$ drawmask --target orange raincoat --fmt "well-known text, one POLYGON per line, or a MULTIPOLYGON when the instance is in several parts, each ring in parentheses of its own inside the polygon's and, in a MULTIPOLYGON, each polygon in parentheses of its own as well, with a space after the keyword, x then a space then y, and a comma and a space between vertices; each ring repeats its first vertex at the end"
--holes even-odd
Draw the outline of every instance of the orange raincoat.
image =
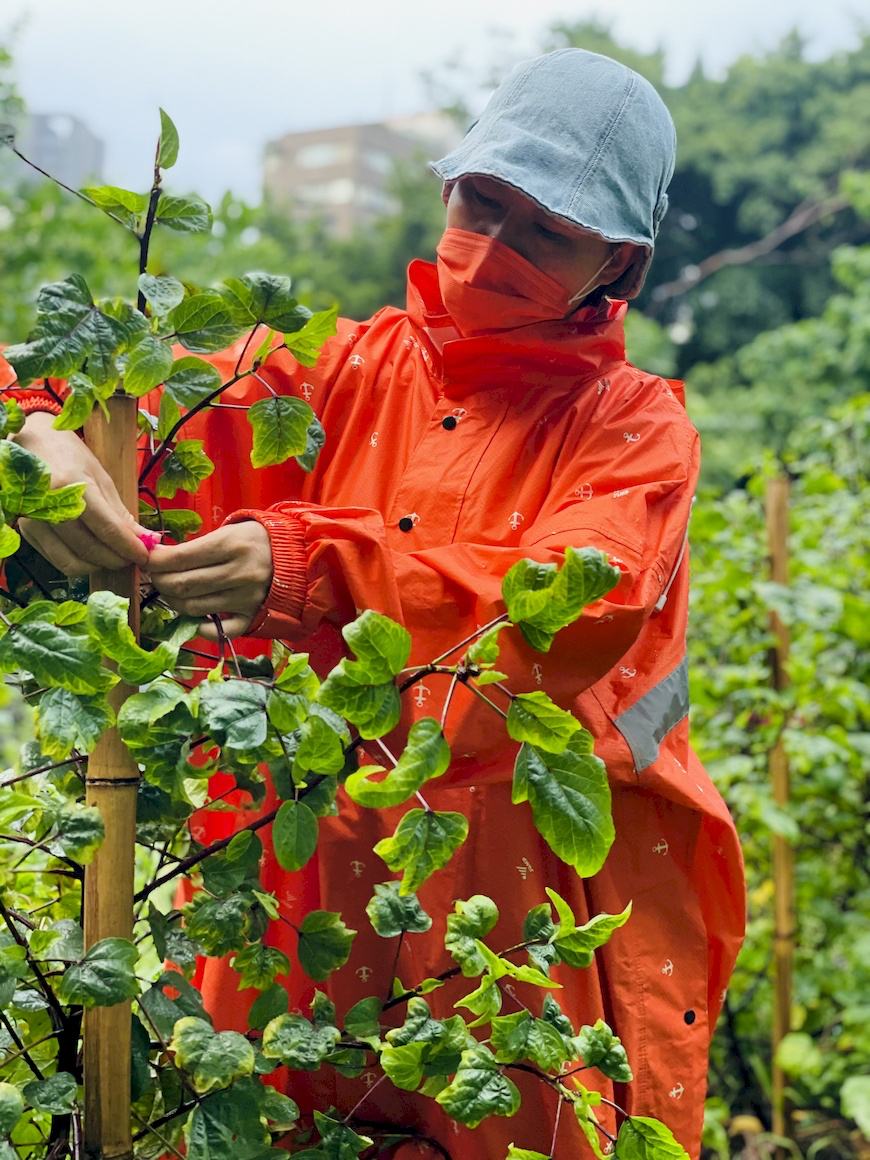
MULTIPOLYGON (((578 1077, 633 1113, 662 1118, 694 1158, 699 1152, 710 1038, 743 934, 744 894, 740 849, 727 808, 688 745, 685 641, 688 591, 687 528, 698 468, 698 437, 684 410, 680 385, 639 371, 625 361, 622 302, 493 336, 451 337, 432 264, 416 261, 409 269, 408 309, 385 308, 362 325, 344 320, 311 371, 280 351, 259 373, 277 391, 309 399, 327 431, 327 443, 309 476, 293 463, 254 472, 249 467, 250 431, 241 410, 206 411, 185 432, 202 440, 218 468, 189 502, 203 514, 206 530, 228 519, 257 518, 270 532, 276 577, 255 634, 287 639, 325 673, 344 653, 339 627, 367 608, 403 622, 415 641, 410 663, 425 664, 504 610, 499 588, 506 571, 520 558, 560 562, 566 547, 591 545, 607 552, 623 573, 621 582, 540 655, 523 644, 517 632, 502 634, 500 663, 516 693, 542 689, 586 724, 609 771, 617 839, 602 871, 585 882, 558 860, 537 832, 528 806, 510 804, 515 748, 498 717, 463 688, 456 689, 444 729, 455 758, 448 773, 424 788, 431 808, 464 812, 471 824, 469 840, 418 892, 423 908, 436 919, 429 934, 406 936, 394 969, 394 944, 375 935, 364 911, 375 884, 392 877, 371 849, 410 807, 367 811, 342 796, 339 816, 321 821, 318 851, 302 871, 290 875, 277 865, 265 830, 262 880, 292 922, 316 907, 336 911, 358 933, 348 962, 321 985, 343 1013, 363 995, 387 995, 394 972, 410 986, 454 965, 443 947, 444 919, 456 901, 480 892, 494 898, 502 917, 488 941, 495 950, 518 942, 523 918, 551 885, 570 902, 579 921, 633 904, 633 914, 585 971, 553 969, 564 989, 552 993, 576 1026, 603 1018, 622 1037, 636 1078, 623 1088, 591 1070, 578 1077)), ((374 1122, 410 1126, 442 1148, 406 1152, 461 1160, 502 1160, 510 1143, 549 1152, 556 1112, 554 1092, 535 1078, 512 1071, 524 1099, 516 1117, 490 1119, 473 1131, 451 1121, 434 1102, 379 1083, 375 1070, 347 1079, 326 1070, 284 1077, 293 1098, 374 1122)), ((218 1027, 243 1029, 255 991, 240 992, 228 959, 202 960, 196 979, 218 1027)), ((295 961, 295 935, 289 925, 275 922, 265 938, 291 958, 290 1005, 305 1014, 315 988, 295 961)), ((449 677, 428 677, 412 690, 403 727, 419 716, 440 717, 449 677)), ((193 821, 196 838, 209 841, 251 821, 251 814, 201 813, 193 821)), ((572 1115, 560 1117, 555 1157, 592 1155, 572 1115)), ((447 1017, 470 983, 460 977, 426 997, 436 1017, 447 1017)), ((518 983, 502 1010, 539 1009, 544 992, 518 983)), ((248 377, 223 397, 246 404, 264 396, 263 385, 248 377)), ((231 376, 238 347, 213 360, 231 376)), ((607 1106, 598 1109, 603 1126, 616 1130, 607 1106)))

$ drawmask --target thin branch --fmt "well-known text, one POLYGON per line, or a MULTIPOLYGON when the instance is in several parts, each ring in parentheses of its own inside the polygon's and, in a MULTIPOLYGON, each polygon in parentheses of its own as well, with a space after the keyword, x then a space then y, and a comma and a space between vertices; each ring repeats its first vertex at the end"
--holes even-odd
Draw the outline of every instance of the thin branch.
POLYGON ((558 1100, 554 1126, 549 1153, 550 1157, 554 1156, 555 1151, 559 1126, 564 1100, 560 1093, 558 1100))
POLYGON ((480 690, 477 686, 470 683, 463 682, 466 688, 474 695, 486 703, 506 721, 509 715, 505 712, 480 690))
POLYGON ((509 618, 506 612, 496 617, 485 625, 480 627, 461 641, 456 645, 449 649, 431 662, 434 665, 439 664, 454 653, 466 645, 471 643, 499 623, 506 622, 509 618))
POLYGON ((45 1076, 33 1059, 28 1048, 19 1037, 14 1027, 4 1012, 0 1011, 0 1021, 6 1029, 9 1036, 12 1041, 19 1050, 18 1054, 22 1057, 32 1072, 40 1081, 44 1080, 45 1076))
POLYGON ((88 759, 87 755, 82 755, 74 757, 70 757, 63 760, 47 764, 26 772, 17 775, 0 783, 0 790, 5 789, 19 782, 38 775, 69 765, 82 764, 87 763, 88 759))
POLYGON ((656 286, 652 291, 653 311, 661 303, 685 293, 713 274, 726 267, 746 264, 773 251, 790 238, 804 231, 824 218, 840 212, 850 204, 847 198, 838 195, 819 202, 805 201, 794 210, 788 218, 762 238, 741 247, 724 249, 706 258, 696 265, 687 266, 676 280, 656 286))
POLYGON ((139 475, 140 484, 145 480, 156 465, 184 425, 194 416, 210 405, 212 401, 222 393, 252 372, 241 372, 222 384, 192 407, 174 423, 167 434, 147 460, 139 475))
POLYGON ((6 142, 9 149, 21 160, 27 165, 55 184, 80 200, 93 207, 99 209, 128 232, 138 237, 134 228, 128 223, 111 212, 104 209, 89 197, 80 191, 74 189, 42 168, 19 151, 12 142, 6 142))

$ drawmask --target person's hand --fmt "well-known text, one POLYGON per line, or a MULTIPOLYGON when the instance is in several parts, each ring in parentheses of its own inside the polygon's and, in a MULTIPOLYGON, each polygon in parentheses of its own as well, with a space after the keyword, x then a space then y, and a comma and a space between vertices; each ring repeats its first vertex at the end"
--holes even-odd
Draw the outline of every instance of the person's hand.
POLYGON ((108 474, 82 440, 74 432, 57 430, 53 426, 54 416, 44 412, 36 412, 28 416, 23 428, 15 437, 16 442, 45 461, 51 473, 52 487, 60 487, 69 484, 84 483, 86 508, 81 517, 57 524, 23 518, 19 522, 19 531, 30 544, 64 574, 71 577, 87 575, 98 569, 120 569, 132 563, 145 565, 148 551, 137 535, 145 531, 126 508, 108 474))
MULTIPOLYGON (((177 546, 156 546, 150 554, 147 568, 154 586, 168 605, 178 613, 199 618, 220 613, 224 632, 229 637, 243 634, 265 601, 272 583, 273 569, 272 553, 268 533, 257 521, 248 520, 228 525, 177 546)), ((217 629, 211 621, 201 625, 201 634, 209 640, 217 640, 217 629)))

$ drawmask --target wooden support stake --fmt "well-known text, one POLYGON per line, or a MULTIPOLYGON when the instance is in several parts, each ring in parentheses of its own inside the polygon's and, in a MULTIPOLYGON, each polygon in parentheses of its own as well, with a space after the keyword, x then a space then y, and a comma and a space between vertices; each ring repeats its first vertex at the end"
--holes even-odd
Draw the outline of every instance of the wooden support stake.
MULTIPOLYGON (((132 938, 135 836, 138 767, 114 727, 103 735, 89 759, 86 780, 86 801, 100 810, 105 826, 105 840, 85 872, 84 929, 85 948, 106 937, 132 938)), ((131 1004, 126 1002, 85 1012, 83 1040, 85 1114, 84 1141, 86 1154, 96 1160, 127 1160, 132 1157, 130 1102, 131 1066, 131 1004)), ((130 512, 138 514, 137 457, 137 400, 117 395, 108 401, 109 421, 96 409, 85 428, 85 441, 108 472, 130 512)), ((130 599, 130 625, 138 636, 138 570, 132 566, 118 571, 101 570, 92 575, 91 590, 109 590, 130 599)), ((109 699, 116 713, 133 690, 121 683, 111 691, 109 699)))
MULTIPOLYGON (((791 1139, 791 1118, 785 1095, 786 1077, 774 1060, 778 1045, 791 1029, 792 979, 795 940, 794 863, 793 848, 783 836, 774 833, 772 840, 772 867, 774 890, 774 1004, 772 1038, 774 1061, 772 1069, 772 1127, 775 1134, 791 1139)), ((766 496, 766 516, 771 580, 782 585, 788 585, 789 479, 782 475, 769 481, 766 496)), ((789 632, 777 613, 771 612, 774 646, 771 652, 772 683, 775 690, 783 691, 788 683, 789 632)), ((788 757, 780 734, 769 755, 769 770, 773 800, 778 807, 788 808, 790 794, 788 757)))

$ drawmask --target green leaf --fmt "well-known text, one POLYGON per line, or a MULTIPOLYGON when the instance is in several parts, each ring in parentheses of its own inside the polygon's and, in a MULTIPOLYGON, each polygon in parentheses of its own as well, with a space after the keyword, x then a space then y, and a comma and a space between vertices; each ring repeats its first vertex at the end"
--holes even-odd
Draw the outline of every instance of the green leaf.
POLYGON ((183 541, 188 535, 196 534, 202 526, 202 517, 196 512, 182 508, 173 508, 163 509, 159 516, 155 509, 146 504, 140 504, 139 522, 149 529, 166 533, 179 542, 183 541))
POLYGON ((87 754, 91 753, 97 741, 114 722, 114 714, 104 699, 98 697, 78 696, 64 689, 54 688, 44 693, 37 703, 37 718, 36 727, 41 747, 46 756, 54 760, 60 760, 70 755, 73 749, 87 754))
POLYGON ((303 721, 299 730, 299 740, 294 759, 294 773, 311 772, 330 775, 338 773, 343 767, 345 760, 342 739, 328 721, 313 713, 303 721))
POLYGON ((427 1049, 427 1042, 415 1041, 400 1046, 384 1045, 379 1056, 379 1062, 384 1072, 395 1086, 405 1091, 415 1091, 423 1080, 423 1058, 427 1049))
POLYGON ((301 967, 312 980, 321 981, 348 960, 356 931, 348 928, 341 919, 340 914, 323 910, 313 910, 306 915, 299 928, 298 955, 301 967))
POLYGON ((547 1073, 558 1072, 562 1064, 568 1056, 563 1038, 550 1022, 535 1018, 526 1010, 492 1019, 490 1041, 498 1062, 511 1063, 520 1060, 530 1060, 547 1073))
POLYGON ((181 420, 181 411, 173 397, 168 391, 161 392, 158 421, 156 431, 157 439, 161 442, 169 438, 176 425, 181 420))
POLYGON ((587 1066, 594 1067, 615 1082, 624 1084, 632 1081, 633 1074, 628 1062, 626 1051, 620 1040, 603 1020, 598 1019, 594 1025, 581 1027, 576 1040, 577 1052, 587 1066))
POLYGON ((308 428, 312 420, 313 411, 305 401, 291 396, 270 396, 253 404, 247 411, 247 417, 253 433, 253 440, 250 458, 252 466, 256 468, 283 463, 291 456, 303 453, 306 448, 308 428))
POLYGON ((545 752, 533 745, 522 745, 515 763, 515 803, 528 797, 535 826, 557 856, 584 877, 592 876, 601 868, 613 843, 615 834, 611 812, 611 793, 604 764, 594 754, 581 752, 585 740, 576 734, 569 741, 567 749, 560 753, 545 752))
POLYGON ((842 1114, 856 1122, 863 1135, 870 1140, 870 1075, 851 1075, 843 1083, 840 1089, 840 1097, 842 1114))
POLYGON ((393 680, 378 684, 362 684, 347 672, 353 663, 345 658, 330 672, 317 693, 317 701, 354 724, 363 738, 370 739, 381 737, 395 728, 401 717, 401 699, 393 680))
POLYGON ((97 641, 43 621, 31 621, 15 625, 0 639, 0 671, 12 672, 18 669, 27 670, 41 685, 64 688, 74 693, 93 694, 104 692, 117 682, 117 677, 102 667, 102 655, 97 641))
POLYGON ((263 324, 276 331, 295 330, 303 326, 311 317, 311 311, 299 304, 291 291, 291 279, 287 276, 256 272, 246 274, 239 278, 226 279, 221 293, 234 322, 246 329, 263 324))
POLYGON ((355 1160, 360 1154, 371 1146, 373 1142, 369 1137, 359 1135, 342 1122, 333 1119, 315 1110, 313 1114, 316 1127, 321 1136, 321 1144, 317 1151, 324 1160, 355 1160))
POLYGON ((309 807, 303 802, 285 801, 281 806, 275 818, 272 829, 272 834, 275 856, 282 868, 289 871, 298 870, 308 862, 316 849, 318 837, 318 826, 317 819, 309 807))
POLYGON ((148 924, 158 958, 162 960, 168 959, 188 976, 192 975, 196 965, 196 959, 199 948, 181 927, 179 913, 175 912, 165 916, 153 903, 149 905, 148 924))
POLYGON ((502 590, 511 620, 515 621, 530 644, 541 652, 549 650, 554 634, 577 619, 585 606, 599 599, 614 587, 620 579, 619 570, 608 563, 607 556, 593 548, 576 549, 568 546, 563 564, 558 570, 552 565, 542 565, 530 560, 519 561, 504 578, 502 590))
POLYGON ((382 1003, 379 998, 372 996, 360 1000, 347 1011, 344 1023, 345 1032, 348 1037, 376 1046, 380 1040, 380 1017, 382 1010, 382 1003))
POLYGON ((202 481, 214 472, 214 463, 203 449, 203 441, 198 439, 188 439, 178 442, 168 456, 163 460, 156 490, 158 497, 165 498, 173 498, 179 489, 194 494, 202 481))
POLYGON ((614 1155, 617 1160, 689 1160, 688 1154, 676 1140, 670 1130, 658 1120, 641 1116, 630 1116, 622 1124, 619 1130, 614 1155))
POLYGON ((366 912, 376 933, 381 937, 390 938, 405 932, 422 933, 429 930, 432 925, 432 919, 423 909, 416 895, 400 895, 397 881, 376 884, 374 888, 375 893, 367 905, 366 912))
POLYGON ((94 944, 86 953, 81 962, 70 966, 65 973, 58 988, 58 996, 63 1004, 80 1004, 89 1009, 98 1006, 110 1006, 138 995, 138 984, 135 974, 135 968, 139 955, 138 949, 128 940, 121 938, 106 938, 94 944))
POLYGON ((374 852, 383 859, 391 871, 404 871, 400 893, 405 894, 415 892, 424 881, 449 861, 455 851, 466 839, 468 832, 468 819, 460 813, 413 809, 402 817, 393 836, 381 840, 374 846, 374 852))
POLYGON ((173 353, 169 343, 153 336, 146 336, 129 352, 124 370, 123 385, 127 394, 140 397, 162 383, 170 372, 173 365, 173 353))
POLYGON ((520 1094, 515 1085, 503 1074, 499 1065, 491 1053, 481 1045, 463 1051, 458 1071, 452 1081, 435 1099, 452 1118, 469 1127, 474 1128, 490 1115, 513 1116, 520 1107, 520 1094))
POLYGON ((20 432, 26 419, 26 415, 17 401, 11 398, 0 401, 0 437, 12 436, 20 432))
POLYGON ((81 373, 74 373, 69 376, 67 383, 68 391, 60 415, 55 419, 54 428, 61 430, 79 430, 90 416, 95 406, 99 405, 108 417, 106 402, 113 392, 115 384, 109 383, 97 387, 88 375, 81 373))
POLYGON ((411 637, 406 629, 386 616, 369 609, 364 612, 356 619, 343 627, 341 634, 358 659, 349 666, 348 674, 360 682, 375 684, 388 681, 399 673, 407 663, 411 647, 411 637))
POLYGON ((199 866, 206 890, 213 895, 225 897, 244 886, 259 886, 259 871, 262 854, 262 845, 258 837, 251 832, 243 830, 236 834, 225 849, 206 858, 199 866))
POLYGON ((321 349, 325 342, 337 333, 337 320, 338 310, 337 306, 328 310, 315 313, 303 325, 293 333, 284 333, 285 343, 298 362, 307 367, 313 366, 316 362, 321 349))
POLYGON ((14 529, 5 524, 0 527, 0 560, 5 559, 17 552, 21 544, 21 537, 14 529))
POLYGON ((486 963, 477 946, 477 942, 490 933, 498 921, 499 913, 496 904, 487 896, 475 895, 467 900, 457 900, 454 904, 454 913, 447 916, 444 946, 461 968, 465 977, 479 976, 486 968, 486 963))
POLYGON ((305 472, 311 472, 315 465, 319 454, 326 442, 326 434, 320 421, 315 414, 307 430, 305 450, 295 457, 298 464, 305 472))
POLYGON ((100 208, 106 211, 129 215, 133 218, 147 211, 149 198, 148 194, 138 193, 111 185, 83 187, 82 192, 100 208))
POLYGON ((174 230, 182 232, 210 232, 212 225, 212 212, 210 206, 197 195, 171 196, 162 194, 158 202, 155 221, 174 230))
POLYGON ((165 170, 174 166, 177 160, 179 148, 179 139, 177 130, 172 120, 164 110, 159 108, 161 127, 157 155, 157 163, 158 167, 165 170))
POLYGON ((70 1112, 75 1107, 78 1091, 78 1085, 74 1075, 61 1071, 42 1081, 34 1081, 26 1085, 23 1091, 24 1097, 34 1110, 60 1115, 70 1112))
POLYGON ((251 1028, 263 1030, 270 1021, 287 1012, 289 1001, 289 996, 286 987, 274 983, 269 986, 254 1000, 249 1013, 249 1024, 251 1028))
POLYGON ((482 686, 505 681, 509 679, 507 674, 497 670, 488 670, 481 673, 474 678, 477 685, 482 686))
POLYGON ((0 445, 0 491, 6 521, 22 516, 54 523, 78 517, 85 511, 84 484, 72 484, 56 489, 51 489, 51 476, 49 468, 38 456, 11 440, 1 440, 0 445))
POLYGON ((159 678, 142 691, 131 695, 124 703, 119 713, 118 723, 122 738, 127 741, 139 739, 144 731, 144 741, 148 739, 152 727, 185 700, 186 691, 174 681, 168 678, 159 678))
POLYGON ((337 1027, 326 1026, 316 1027, 301 1015, 291 1014, 282 1014, 270 1022, 263 1032, 262 1051, 266 1058, 277 1060, 294 1070, 317 1070, 342 1036, 337 1027))
POLYGON ((261 684, 243 680, 232 679, 224 681, 203 683, 200 687, 200 720, 213 738, 223 747, 242 749, 255 749, 266 740, 268 725, 266 712, 267 688, 261 684))
POLYGON ((186 298, 169 313, 167 322, 180 343, 186 348, 196 353, 207 353, 224 349, 239 337, 241 330, 233 321, 226 304, 218 292, 207 290, 194 293, 186 298))
POLYGON ((189 1074, 195 1091, 202 1095, 217 1089, 229 1087, 236 1079, 253 1074, 254 1064, 254 1049, 243 1036, 235 1032, 216 1032, 207 1021, 194 1017, 184 1017, 176 1022, 169 1047, 175 1054, 175 1064, 189 1074))
MULTIPOLYGON (((444 739, 439 722, 433 718, 422 718, 414 723, 409 731, 406 746, 395 765, 381 781, 371 780, 372 767, 364 766, 346 779, 345 788, 352 800, 361 805, 369 807, 384 807, 400 804, 409 798, 427 781, 443 775, 450 763, 450 751, 444 739)), ((380 772, 382 767, 375 767, 375 771, 380 772)))
POLYGON ((564 962, 574 968, 584 968, 590 965, 594 956, 594 950, 605 944, 610 938, 614 931, 626 923, 631 913, 631 903, 619 915, 600 914, 592 918, 585 924, 564 935, 557 935, 553 940, 553 944, 564 962))
POLYGON ((24 1107, 22 1096, 18 1089, 9 1083, 0 1082, 0 1133, 7 1134, 14 1128, 23 1113, 24 1107))
POLYGON ((105 829, 102 817, 97 807, 84 805, 76 802, 67 802, 57 810, 54 820, 57 844, 64 855, 84 864, 89 864, 95 853, 102 843, 105 836, 105 829))
POLYGON ((519 1147, 512 1143, 509 1146, 505 1160, 551 1160, 551 1156, 534 1150, 519 1147))
POLYGON ((529 742, 551 753, 563 753, 572 735, 582 728, 579 721, 570 713, 558 707, 547 694, 540 690, 515 696, 510 705, 506 727, 511 739, 521 742, 529 742))
POLYGON ((223 380, 216 368, 209 363, 193 356, 185 356, 174 362, 164 382, 164 388, 179 406, 189 409, 197 404, 220 388, 223 380))
POLYGON ((132 685, 141 685, 155 679, 163 672, 175 667, 180 647, 197 633, 198 623, 194 618, 180 618, 175 622, 170 636, 151 651, 144 650, 138 644, 128 622, 128 600, 112 592, 96 591, 89 596, 87 604, 89 628, 105 654, 116 662, 120 677, 132 685))
POLYGON ((817 1042, 806 1032, 791 1032, 782 1038, 776 1048, 775 1061, 787 1076, 798 1078, 802 1076, 821 1075, 825 1065, 825 1058, 817 1042))
POLYGON ((508 620, 495 625, 484 633, 470 645, 466 655, 469 662, 476 665, 494 664, 500 655, 499 636, 503 630, 512 626, 508 620))
POLYGON ((20 386, 26 386, 35 379, 49 377, 66 377, 82 368, 87 360, 88 373, 94 382, 101 384, 118 377, 114 357, 124 344, 129 332, 124 324, 98 309, 93 302, 86 282, 80 275, 74 274, 64 280, 44 286, 37 297, 37 322, 28 342, 4 348, 4 356, 14 367, 20 386))
POLYGON ((187 1160, 278 1160, 274 1150, 269 1148, 270 1136, 261 1115, 263 1096, 261 1084, 254 1077, 241 1077, 231 1088, 210 1093, 193 1110, 185 1128, 187 1160))
POLYGON ((143 295, 156 316, 163 316, 180 304, 184 297, 185 291, 183 284, 176 278, 169 276, 155 276, 144 272, 139 277, 137 285, 139 290, 143 295))
POLYGON ((268 1120, 271 1132, 289 1130, 300 1117, 300 1109, 294 1100, 280 1093, 268 1085, 264 1085, 261 1113, 268 1120))

